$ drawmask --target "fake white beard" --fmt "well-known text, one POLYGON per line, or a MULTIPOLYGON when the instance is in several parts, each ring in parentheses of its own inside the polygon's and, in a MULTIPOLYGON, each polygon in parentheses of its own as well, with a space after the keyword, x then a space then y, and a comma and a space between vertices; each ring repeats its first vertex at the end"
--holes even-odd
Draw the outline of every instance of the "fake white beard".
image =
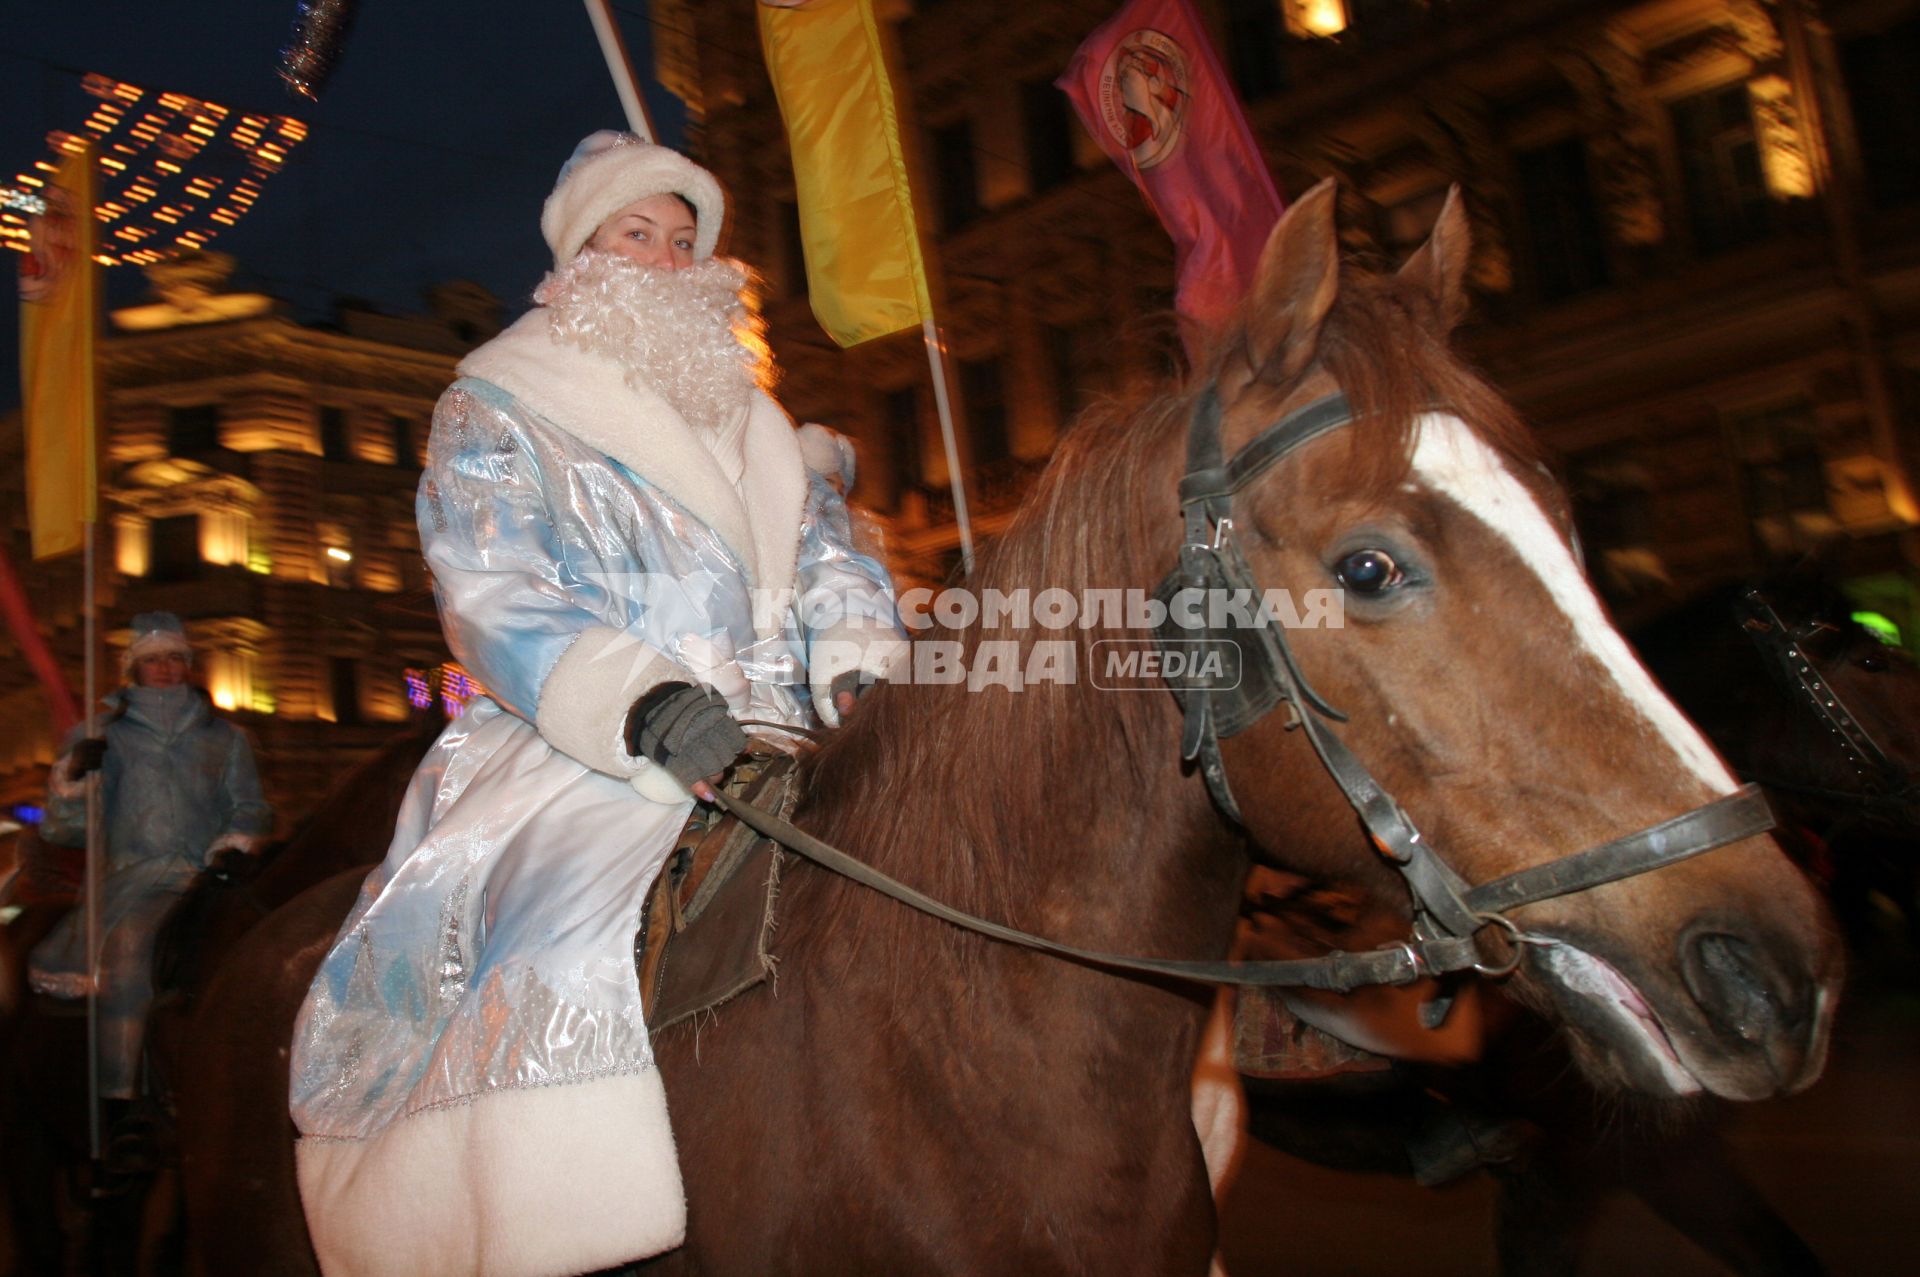
POLYGON ((757 385, 771 385, 771 367, 762 319, 747 308, 740 295, 750 280, 746 269, 733 262, 715 257, 676 271, 656 270, 614 254, 586 250, 560 270, 548 273, 534 293, 534 300, 548 309, 552 338, 612 360, 623 369, 627 383, 649 387, 662 395, 692 426, 719 432, 735 421, 757 385))

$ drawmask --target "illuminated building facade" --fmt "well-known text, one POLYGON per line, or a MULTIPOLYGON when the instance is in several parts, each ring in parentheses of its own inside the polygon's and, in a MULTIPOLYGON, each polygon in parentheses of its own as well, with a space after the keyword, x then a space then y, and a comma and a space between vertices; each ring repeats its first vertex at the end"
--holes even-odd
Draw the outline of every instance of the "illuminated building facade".
MULTIPOLYGON (((1920 165, 1920 5, 1907 0, 1645 0, 1197 0, 1285 194, 1337 175, 1347 247, 1391 266, 1422 241, 1450 183, 1460 184, 1474 228, 1474 316, 1461 341, 1538 427, 1574 492, 1596 576, 1627 619, 1836 538, 1849 546, 1844 568, 1855 596, 1895 620, 1912 646, 1920 617, 1912 586, 1920 560, 1920 165)), ((1053 84, 1081 40, 1117 6, 1042 0, 893 3, 922 175, 920 196, 945 277, 944 325, 955 357, 971 495, 991 532, 1082 402, 1126 391, 1177 362, 1171 246, 1131 185, 1100 153, 1053 84)), ((955 538, 927 368, 916 332, 838 352, 808 315, 790 170, 749 7, 654 3, 660 78, 692 100, 701 150, 737 197, 731 250, 767 272, 772 335, 790 408, 853 433, 862 446, 859 497, 889 517, 896 549, 912 572, 938 580, 950 569, 955 538)))
MULTIPOLYGON (((296 817, 359 757, 406 727, 415 712, 407 671, 430 671, 447 660, 415 527, 414 499, 432 408, 464 350, 498 330, 498 303, 477 285, 451 284, 429 291, 430 315, 398 317, 345 307, 326 325, 297 324, 268 297, 222 291, 231 260, 204 253, 148 267, 155 300, 116 312, 101 355, 106 396, 99 599, 103 638, 102 691, 116 685, 127 620, 139 611, 170 609, 185 620, 198 652, 196 677, 219 707, 255 735, 267 794, 286 819, 296 817)), ((26 546, 17 415, 4 432, 10 551, 76 694, 81 686, 80 556, 31 565, 26 546)), ((13 658, 0 664, 0 800, 37 802, 53 752, 44 703, 7 634, 0 639, 13 658)))

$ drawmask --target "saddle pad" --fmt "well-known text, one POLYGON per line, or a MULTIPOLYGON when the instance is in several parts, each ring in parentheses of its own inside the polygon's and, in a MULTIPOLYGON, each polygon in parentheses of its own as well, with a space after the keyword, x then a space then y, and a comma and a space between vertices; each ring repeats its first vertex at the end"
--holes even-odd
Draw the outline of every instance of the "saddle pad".
MULTIPOLYGON (((712 809, 696 810, 648 897, 636 942, 636 957, 647 1025, 653 1033, 719 1005, 767 980, 774 969, 769 950, 782 856, 778 846, 735 819, 712 809)), ((726 787, 731 796, 786 817, 798 800, 794 758, 784 755, 756 756, 738 767, 726 787)))

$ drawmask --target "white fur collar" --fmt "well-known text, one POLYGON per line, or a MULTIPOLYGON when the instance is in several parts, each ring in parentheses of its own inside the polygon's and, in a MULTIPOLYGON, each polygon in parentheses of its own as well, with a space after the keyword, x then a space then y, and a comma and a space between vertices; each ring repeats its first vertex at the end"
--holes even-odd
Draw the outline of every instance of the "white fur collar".
POLYGON ((746 431, 747 470, 741 484, 747 500, 725 478, 713 456, 682 416, 651 387, 630 385, 614 361, 551 340, 546 310, 537 307, 461 361, 457 372, 497 385, 543 418, 638 473, 715 531, 743 562, 752 584, 784 589, 794 581, 800 520, 807 482, 796 433, 785 412, 765 393, 754 391, 746 431))

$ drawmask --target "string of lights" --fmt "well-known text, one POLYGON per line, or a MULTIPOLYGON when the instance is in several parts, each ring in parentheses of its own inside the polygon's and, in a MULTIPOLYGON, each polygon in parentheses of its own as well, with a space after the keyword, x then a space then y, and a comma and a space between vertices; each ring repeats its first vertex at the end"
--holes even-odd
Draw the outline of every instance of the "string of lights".
POLYGON ((28 250, 29 217, 45 208, 40 192, 61 158, 92 146, 97 161, 100 193, 93 215, 101 224, 96 259, 101 265, 147 264, 179 252, 203 248, 223 230, 236 224, 254 205, 266 180, 281 170, 292 150, 308 136, 308 125, 290 116, 236 112, 223 105, 174 92, 154 91, 97 73, 83 75, 81 88, 98 102, 78 132, 55 131, 47 138, 55 158, 36 161, 33 172, 19 173, 12 188, 0 188, 0 243, 19 252, 28 250))

